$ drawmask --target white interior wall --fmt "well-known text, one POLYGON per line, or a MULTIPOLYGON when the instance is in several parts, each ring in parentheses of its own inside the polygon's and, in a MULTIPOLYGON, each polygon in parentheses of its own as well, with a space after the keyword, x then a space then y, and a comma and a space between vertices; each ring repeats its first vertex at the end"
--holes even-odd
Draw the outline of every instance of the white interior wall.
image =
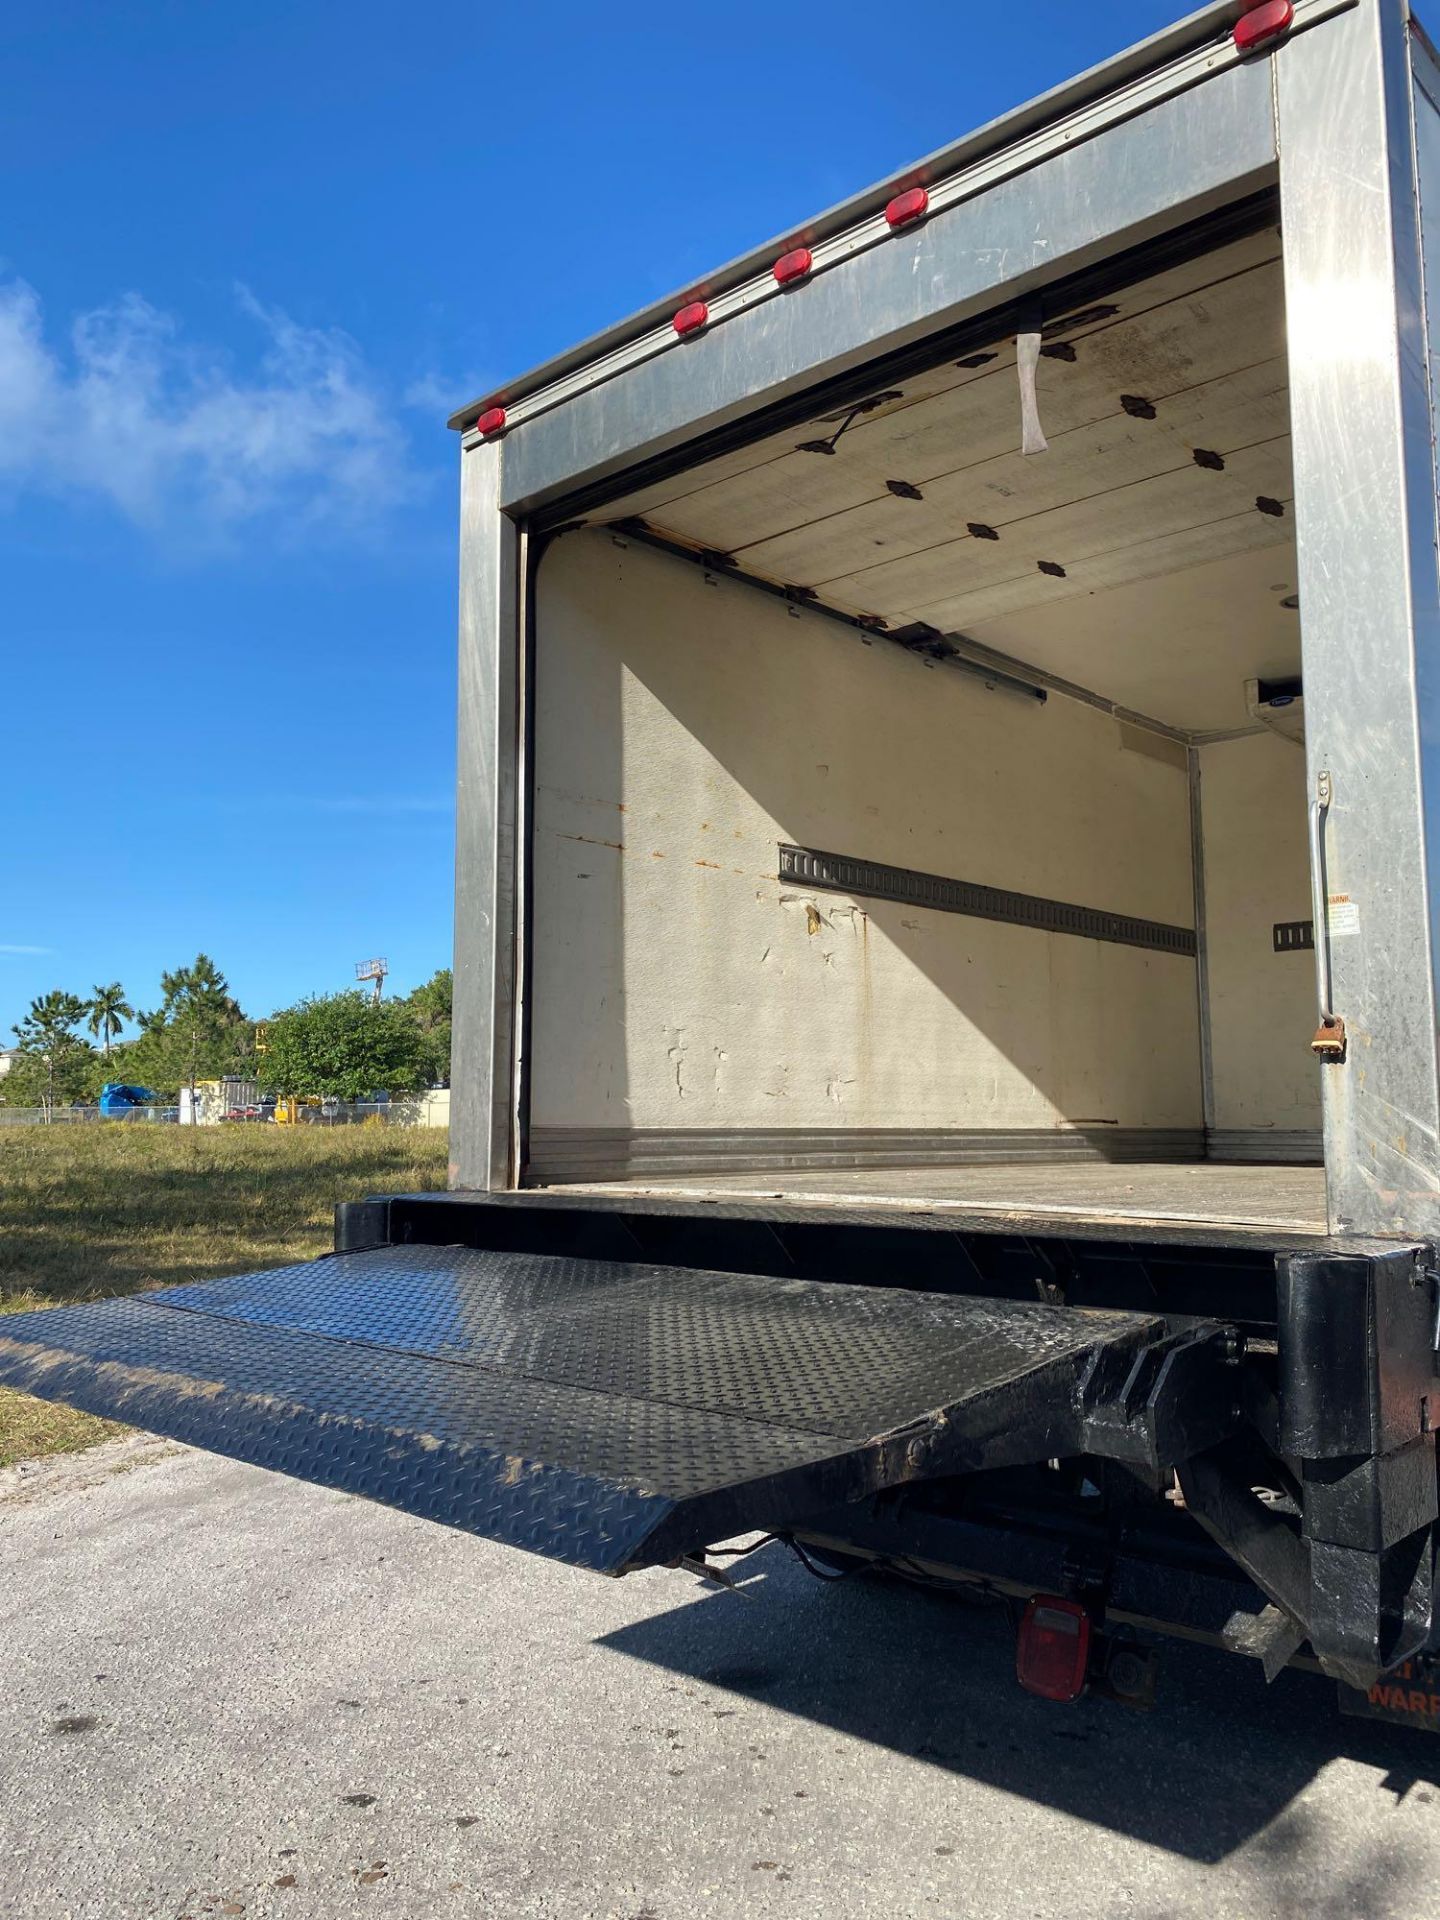
POLYGON ((1306 778, 1304 748, 1269 732, 1203 747, 1200 751, 1203 846, 1211 1036, 1213 1122, 1215 1129, 1320 1132, 1320 1070, 1309 1046, 1317 1021, 1314 954, 1308 951, 1274 952, 1273 924, 1309 919, 1311 907, 1306 820, 1306 778))
POLYGON ((803 889, 776 879, 777 842, 787 841, 1178 924, 1193 925, 1186 774, 1124 745, 1112 717, 1057 696, 1043 706, 858 635, 602 531, 557 540, 539 571, 531 1123, 540 1128, 912 1128, 1198 1127, 1202 1119, 1194 962, 1178 956, 803 889))

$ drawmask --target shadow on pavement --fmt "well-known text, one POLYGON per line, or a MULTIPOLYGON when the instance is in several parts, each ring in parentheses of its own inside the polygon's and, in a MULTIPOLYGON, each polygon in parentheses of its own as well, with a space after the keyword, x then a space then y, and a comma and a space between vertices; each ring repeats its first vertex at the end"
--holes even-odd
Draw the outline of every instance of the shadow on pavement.
POLYGON ((742 1595, 717 1593, 615 1631, 598 1644, 665 1669, 1201 1862, 1217 1863, 1275 1822, 1327 1763, 1344 1756, 1383 1772, 1368 1792, 1429 1797, 1440 1778, 1440 1740, 1340 1718, 1332 1681, 1290 1670, 1267 1688, 1257 1663, 1182 1643, 1162 1643, 1158 1706, 1147 1714, 1089 1697, 1070 1708, 1026 1696, 1014 1680, 1014 1641, 1003 1610, 868 1577, 824 1584, 811 1580, 778 1544, 755 1556, 742 1595))

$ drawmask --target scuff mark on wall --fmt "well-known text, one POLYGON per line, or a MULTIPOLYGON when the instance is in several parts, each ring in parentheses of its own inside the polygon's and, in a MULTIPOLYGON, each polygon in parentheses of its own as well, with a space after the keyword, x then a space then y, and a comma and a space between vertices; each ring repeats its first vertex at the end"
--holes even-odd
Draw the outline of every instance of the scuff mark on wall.
POLYGON ((685 1030, 677 1026, 673 1031, 673 1038, 666 1053, 672 1065, 677 1099, 684 1099, 686 1095, 684 1080, 685 1048, 685 1030))
POLYGON ((624 844, 579 834, 572 834, 558 833, 556 837, 573 841, 583 844, 594 845, 603 847, 618 851, 625 851, 624 844))

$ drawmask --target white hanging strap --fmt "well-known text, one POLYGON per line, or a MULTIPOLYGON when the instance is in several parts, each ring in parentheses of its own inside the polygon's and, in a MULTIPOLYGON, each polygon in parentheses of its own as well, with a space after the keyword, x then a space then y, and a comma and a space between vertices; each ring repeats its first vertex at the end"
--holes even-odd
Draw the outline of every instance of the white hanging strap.
POLYGON ((1022 420, 1022 454, 1029 455, 1048 451, 1048 445, 1040 424, 1037 394, 1036 377, 1042 339, 1042 332, 1037 328, 1032 331, 1022 331, 1017 336, 1017 365, 1019 377, 1022 420))

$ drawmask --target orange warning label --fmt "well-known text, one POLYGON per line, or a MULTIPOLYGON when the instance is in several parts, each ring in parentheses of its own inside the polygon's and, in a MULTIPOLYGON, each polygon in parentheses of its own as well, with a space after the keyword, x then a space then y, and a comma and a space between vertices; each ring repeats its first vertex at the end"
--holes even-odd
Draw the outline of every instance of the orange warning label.
POLYGON ((1341 1684, 1339 1689, 1341 1710, 1351 1715, 1422 1727, 1432 1731, 1440 1731, 1440 1665, 1432 1658, 1423 1656, 1403 1663, 1364 1692, 1341 1684))

